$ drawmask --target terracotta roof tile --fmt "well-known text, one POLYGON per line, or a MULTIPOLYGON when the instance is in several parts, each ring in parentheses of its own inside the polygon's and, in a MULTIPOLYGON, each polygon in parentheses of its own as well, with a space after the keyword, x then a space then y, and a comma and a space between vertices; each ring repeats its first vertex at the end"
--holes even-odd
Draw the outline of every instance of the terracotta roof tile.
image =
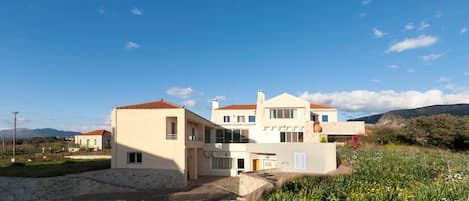
POLYGON ((314 103, 310 103, 310 109, 334 109, 334 107, 327 106, 323 105, 316 104, 314 103))
POLYGON ((111 132, 110 132, 106 130, 97 130, 93 131, 87 133, 83 133, 79 135, 98 135, 107 136, 111 136, 111 132))
POLYGON ((178 108, 182 108, 181 106, 171 103, 162 99, 163 100, 157 101, 144 103, 140 104, 135 104, 133 105, 121 106, 115 108, 119 109, 167 109, 178 108))
POLYGON ((217 109, 221 110, 234 110, 251 109, 256 109, 256 104, 235 104, 234 105, 230 105, 223 107, 217 109))

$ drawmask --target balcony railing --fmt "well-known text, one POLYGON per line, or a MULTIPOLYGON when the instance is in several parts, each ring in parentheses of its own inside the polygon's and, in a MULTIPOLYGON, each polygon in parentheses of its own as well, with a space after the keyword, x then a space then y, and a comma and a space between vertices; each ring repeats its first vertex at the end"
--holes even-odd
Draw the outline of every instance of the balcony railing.
POLYGON ((167 134, 166 136, 166 140, 177 140, 177 134, 167 134))

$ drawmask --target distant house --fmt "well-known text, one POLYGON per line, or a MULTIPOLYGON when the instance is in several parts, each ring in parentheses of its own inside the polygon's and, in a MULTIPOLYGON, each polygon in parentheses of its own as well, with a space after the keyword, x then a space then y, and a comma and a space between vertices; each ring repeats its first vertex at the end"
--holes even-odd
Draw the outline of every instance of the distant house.
POLYGON ((83 133, 75 136, 75 144, 79 145, 81 147, 90 149, 101 150, 104 148, 110 148, 111 146, 111 132, 110 132, 106 130, 97 130, 86 133, 83 133))

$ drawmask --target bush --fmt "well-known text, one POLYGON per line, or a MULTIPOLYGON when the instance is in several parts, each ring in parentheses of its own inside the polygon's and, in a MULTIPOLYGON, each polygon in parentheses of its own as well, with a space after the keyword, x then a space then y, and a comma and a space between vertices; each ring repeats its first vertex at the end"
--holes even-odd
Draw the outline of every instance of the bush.
POLYGON ((325 135, 321 135, 320 138, 320 142, 323 143, 327 143, 327 136, 325 135))
POLYGON ((411 119, 406 121, 404 126, 402 128, 380 127, 376 129, 374 133, 375 137, 367 137, 364 139, 368 142, 373 141, 380 144, 398 143, 414 145, 428 146, 445 148, 453 150, 465 150, 469 149, 469 117, 458 117, 444 114, 442 115, 424 116, 411 119))
POLYGON ((20 162, 14 162, 10 164, 9 167, 21 167, 25 166, 25 164, 20 162))

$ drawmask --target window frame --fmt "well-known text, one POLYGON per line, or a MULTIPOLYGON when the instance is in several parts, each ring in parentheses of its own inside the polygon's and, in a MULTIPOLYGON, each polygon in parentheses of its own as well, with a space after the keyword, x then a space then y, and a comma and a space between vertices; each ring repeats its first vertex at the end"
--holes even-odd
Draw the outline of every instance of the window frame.
POLYGON ((329 120, 327 119, 329 119, 328 116, 329 115, 322 115, 321 119, 323 123, 324 122, 329 122, 329 120))
POLYGON ((127 164, 142 164, 143 160, 143 156, 142 152, 132 151, 134 152, 127 152, 127 164))
POLYGON ((249 115, 248 118, 248 122, 251 123, 257 122, 256 121, 256 116, 252 115, 249 115))
POLYGON ((230 120, 230 116, 223 116, 223 122, 226 123, 230 123, 231 121, 230 120))

